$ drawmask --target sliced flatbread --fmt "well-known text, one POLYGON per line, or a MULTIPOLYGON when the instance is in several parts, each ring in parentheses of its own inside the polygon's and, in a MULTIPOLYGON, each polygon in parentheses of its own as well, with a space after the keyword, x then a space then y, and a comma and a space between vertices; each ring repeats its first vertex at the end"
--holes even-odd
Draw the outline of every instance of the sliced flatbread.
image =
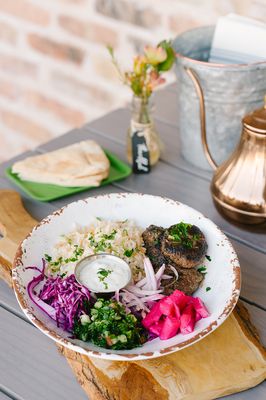
POLYGON ((11 171, 18 174, 21 179, 35 182, 56 184, 62 186, 99 186, 102 180, 109 175, 110 163, 104 152, 96 142, 91 140, 87 140, 47 153, 27 158, 14 164, 11 171))

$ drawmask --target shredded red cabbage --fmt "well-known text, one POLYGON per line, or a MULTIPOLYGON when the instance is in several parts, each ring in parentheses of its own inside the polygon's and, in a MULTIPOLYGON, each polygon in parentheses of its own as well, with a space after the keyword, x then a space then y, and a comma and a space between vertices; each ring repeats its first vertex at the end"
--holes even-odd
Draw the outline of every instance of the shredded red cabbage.
MULTIPOLYGON (((29 282, 27 289, 29 296, 34 303, 54 320, 57 322, 57 326, 61 326, 64 330, 72 332, 75 320, 85 313, 88 314, 88 303, 91 299, 89 290, 77 282, 74 275, 65 278, 59 277, 53 278, 51 277, 47 278, 44 273, 45 263, 43 260, 43 268, 40 274, 29 282), (38 284, 45 280, 43 287, 39 294, 34 293, 34 289, 38 284)), ((36 267, 28 267, 31 269, 35 269, 41 271, 36 267)))

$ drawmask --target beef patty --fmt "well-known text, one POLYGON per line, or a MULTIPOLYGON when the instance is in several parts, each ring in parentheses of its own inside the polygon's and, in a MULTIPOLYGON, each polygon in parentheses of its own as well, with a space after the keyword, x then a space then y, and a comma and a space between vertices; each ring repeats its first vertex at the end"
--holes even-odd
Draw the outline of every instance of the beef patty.
POLYGON ((163 255, 161 251, 161 243, 164 235, 165 229, 154 225, 150 225, 143 233, 142 235, 146 250, 146 254, 149 258, 152 264, 155 271, 157 271, 162 265, 166 263, 165 257, 163 255))
POLYGON ((183 291, 186 295, 192 295, 196 291, 205 276, 194 268, 183 268, 175 264, 172 260, 165 256, 162 252, 162 244, 166 230, 164 228, 153 225, 150 225, 143 233, 142 235, 146 250, 146 254, 150 259, 153 266, 155 272, 164 264, 166 265, 165 274, 173 277, 171 278, 162 280, 161 284, 164 289, 164 294, 168 295, 172 293, 176 289, 183 291), (178 279, 176 279, 176 276, 170 267, 170 265, 175 268, 178 273, 178 279))
POLYGON ((207 243, 204 235, 198 227, 194 225, 186 224, 182 222, 178 224, 173 225, 169 228, 165 230, 162 240, 161 245, 161 251, 165 258, 172 262, 177 266, 184 268, 192 268, 200 264, 203 260, 206 254, 207 250, 207 243))
POLYGON ((176 276, 168 265, 165 270, 165 274, 172 276, 172 278, 162 280, 161 283, 164 289, 163 292, 165 295, 169 295, 175 290, 179 290, 183 292, 187 295, 192 295, 198 288, 204 277, 202 273, 193 268, 190 269, 186 268, 182 268, 175 266, 173 266, 178 273, 178 279, 176 279, 176 276))

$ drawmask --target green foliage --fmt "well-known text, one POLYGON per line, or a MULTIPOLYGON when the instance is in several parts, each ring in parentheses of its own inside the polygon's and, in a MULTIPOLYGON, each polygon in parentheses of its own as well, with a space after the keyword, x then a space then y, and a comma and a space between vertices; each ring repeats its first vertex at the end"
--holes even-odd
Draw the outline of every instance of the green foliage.
POLYGON ((163 62, 158 65, 158 71, 167 71, 171 69, 175 61, 176 56, 175 53, 174 48, 173 50, 171 41, 168 41, 164 40, 158 44, 158 46, 164 48, 167 54, 167 59, 163 62))

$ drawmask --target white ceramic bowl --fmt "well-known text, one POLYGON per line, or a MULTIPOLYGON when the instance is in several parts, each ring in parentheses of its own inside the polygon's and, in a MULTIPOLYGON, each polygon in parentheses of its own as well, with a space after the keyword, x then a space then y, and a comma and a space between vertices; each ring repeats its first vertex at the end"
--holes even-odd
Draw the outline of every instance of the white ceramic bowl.
POLYGON ((14 260, 13 279, 14 287, 18 302, 26 315, 42 332, 57 342, 73 350, 87 355, 110 360, 138 360, 157 357, 177 351, 193 344, 200 340, 213 331, 226 320, 236 304, 240 291, 240 268, 237 256, 229 240, 216 225, 197 211, 183 204, 166 198, 148 195, 119 193, 88 198, 69 204, 41 221, 28 235, 19 247, 14 260), (30 300, 26 288, 28 283, 36 273, 32 270, 24 267, 35 265, 41 265, 41 259, 45 253, 49 254, 53 245, 57 242, 60 235, 65 234, 74 229, 76 224, 83 226, 89 224, 95 216, 115 220, 133 219, 140 226, 145 228, 151 224, 167 227, 181 221, 197 225, 204 232, 208 245, 208 254, 211 258, 210 262, 206 260, 207 272, 203 284, 194 295, 199 296, 204 302, 210 312, 210 316, 197 322, 194 332, 186 335, 179 334, 172 338, 164 341, 157 339, 146 343, 141 347, 125 351, 115 351, 98 347, 88 342, 84 342, 70 338, 69 334, 59 327, 30 300), (208 286, 211 290, 205 291, 208 286))

